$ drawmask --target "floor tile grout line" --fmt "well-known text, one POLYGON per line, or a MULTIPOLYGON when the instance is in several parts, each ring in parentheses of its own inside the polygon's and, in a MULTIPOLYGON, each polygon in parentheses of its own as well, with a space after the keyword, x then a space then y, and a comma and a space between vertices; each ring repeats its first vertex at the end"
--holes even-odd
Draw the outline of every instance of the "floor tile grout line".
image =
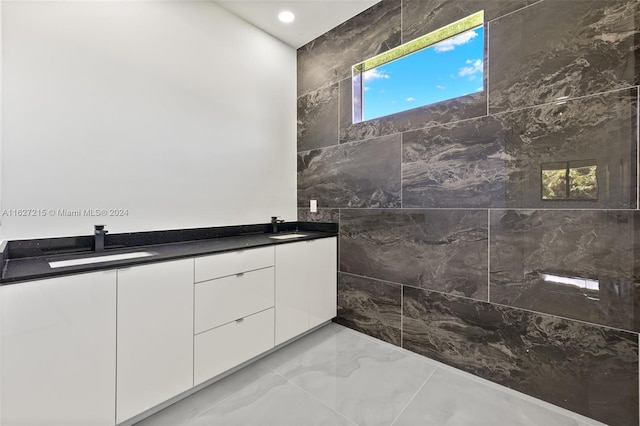
POLYGON ((358 426, 358 423, 354 421, 345 415, 329 405, 325 402, 309 392, 286 377, 277 371, 273 370, 277 375, 285 380, 300 390, 313 399, 319 402, 324 406, 328 408, 354 425, 358 426))
POLYGON ((414 401, 415 398, 420 392, 424 387, 429 380, 433 375, 433 374, 440 368, 436 366, 426 379, 409 400, 407 403, 400 412, 394 419, 389 426, 393 426, 396 422, 402 415, 410 404, 414 401))
MULTIPOLYGON (((221 404, 225 402, 241 392, 249 386, 261 381, 268 376, 264 376, 258 378, 245 386, 243 386, 239 389, 234 391, 230 394, 198 414, 192 418, 192 420, 197 418, 210 411, 216 408, 221 404)), ((200 390, 205 389, 210 386, 213 386, 221 382, 215 382, 200 390)), ((242 368, 234 373, 222 379, 223 380, 242 370, 242 368)), ((269 367, 265 367, 272 371, 269 367)))
POLYGON ((586 425, 591 426, 599 425, 598 421, 563 407, 548 402, 482 377, 453 366, 398 346, 392 344, 388 342, 363 333, 340 324, 334 324, 338 327, 357 336, 373 341, 391 350, 394 350, 405 356, 412 356, 433 363, 434 371, 431 375, 438 369, 446 374, 454 374, 459 376, 466 380, 470 380, 498 391, 503 392, 542 408, 586 424, 586 425))

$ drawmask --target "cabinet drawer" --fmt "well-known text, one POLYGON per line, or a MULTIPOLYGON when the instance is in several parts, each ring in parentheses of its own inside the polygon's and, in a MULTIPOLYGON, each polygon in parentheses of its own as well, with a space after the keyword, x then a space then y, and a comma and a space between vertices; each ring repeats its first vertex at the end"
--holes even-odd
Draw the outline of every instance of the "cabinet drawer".
POLYGON ((195 285, 195 334, 205 331, 269 308, 274 307, 274 267, 267 268, 199 283, 195 285))
POLYGON ((236 321, 195 336, 194 385, 199 384, 244 362, 274 347, 274 307, 267 310, 247 317, 240 321, 236 321))
POLYGON ((254 249, 237 251, 196 258, 195 261, 195 282, 199 282, 259 269, 272 266, 274 265, 274 246, 254 249))

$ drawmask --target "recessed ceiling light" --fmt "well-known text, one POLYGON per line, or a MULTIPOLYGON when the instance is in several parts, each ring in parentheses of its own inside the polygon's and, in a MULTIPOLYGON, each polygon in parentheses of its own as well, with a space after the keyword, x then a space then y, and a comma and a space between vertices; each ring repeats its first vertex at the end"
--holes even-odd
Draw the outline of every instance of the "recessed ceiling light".
POLYGON ((288 11, 283 11, 279 13, 278 17, 281 22, 286 23, 290 23, 294 21, 295 17, 295 16, 292 12, 288 11))

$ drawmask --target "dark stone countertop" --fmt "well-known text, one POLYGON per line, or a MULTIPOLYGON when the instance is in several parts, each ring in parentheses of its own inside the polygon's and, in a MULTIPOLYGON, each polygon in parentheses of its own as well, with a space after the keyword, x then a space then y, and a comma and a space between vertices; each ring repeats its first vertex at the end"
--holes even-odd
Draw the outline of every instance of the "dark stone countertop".
POLYGON ((85 236, 27 240, 5 241, 0 247, 0 261, 2 265, 2 274, 0 278, 0 286, 40 279, 127 267, 212 254, 338 236, 338 225, 333 223, 289 222, 278 225, 278 235, 297 232, 306 235, 303 237, 281 240, 269 238, 277 234, 270 233, 270 224, 247 225, 220 227, 117 234, 106 234, 105 239, 105 250, 97 254, 92 250, 93 236, 85 236), (48 262, 135 252, 141 251, 152 252, 152 256, 82 265, 51 268, 48 262))

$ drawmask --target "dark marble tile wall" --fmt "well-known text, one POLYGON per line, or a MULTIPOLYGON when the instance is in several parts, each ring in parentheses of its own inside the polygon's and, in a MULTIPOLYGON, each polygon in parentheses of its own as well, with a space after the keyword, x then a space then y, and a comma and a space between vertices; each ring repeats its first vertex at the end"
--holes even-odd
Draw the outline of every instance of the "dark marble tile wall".
POLYGON ((482 116, 486 114, 486 92, 478 93, 454 99, 379 118, 357 123, 352 123, 352 94, 351 79, 340 81, 340 95, 339 140, 341 144, 350 141, 362 140, 387 135, 397 134, 408 130, 433 126, 444 123, 482 116))
POLYGON ((639 83, 636 63, 638 46, 634 39, 640 31, 640 2, 633 0, 624 1, 608 0, 546 0, 541 3, 489 22, 489 104, 491 113, 555 101, 560 98, 571 98, 631 86, 639 83))
POLYGON ((311 212, 308 206, 304 208, 298 208, 298 212, 297 216, 299 221, 310 222, 326 222, 339 223, 339 209, 329 209, 323 208, 317 209, 317 212, 311 212))
POLYGON ((399 285, 343 273, 339 273, 338 280, 341 290, 338 295, 338 317, 336 322, 369 335, 396 345, 401 346, 401 308, 402 286, 399 285))
POLYGON ((400 45, 401 19, 401 5, 399 0, 381 0, 383 1, 298 49, 297 54, 298 79, 297 80, 298 96, 332 83, 337 82, 351 76, 351 67, 356 64, 378 54, 400 45))
POLYGON ((317 90, 312 91, 298 98, 297 103, 297 145, 298 151, 310 150, 338 144, 338 84, 334 84, 317 90))
POLYGON ((316 199, 320 207, 400 207, 401 151, 401 138, 399 134, 368 141, 351 143, 319 150, 298 153, 298 191, 297 198, 299 207, 308 207, 310 199, 316 199))
POLYGON ((402 43, 407 42, 477 12, 483 9, 485 16, 485 23, 537 2, 541 0, 457 0, 453 2, 448 0, 402 0, 402 43))
POLYGON ((488 254, 487 249, 488 220, 486 211, 468 210, 418 210, 396 209, 383 210, 371 209, 342 209, 340 217, 341 230, 340 235, 340 271, 417 287, 444 292, 487 301, 488 254))
POLYGON ((638 344, 640 301, 640 215, 638 203, 638 89, 640 82, 640 0, 385 0, 298 50, 298 213, 300 220, 340 222, 338 322, 347 326, 612 425, 638 424, 638 344), (481 9, 485 11, 485 91, 365 122, 352 124, 351 65, 453 22, 481 9), (542 170, 569 164, 594 166, 595 178, 589 196, 578 199, 548 199, 542 170), (307 208, 311 199, 318 200, 319 211, 311 214, 307 208))
POLYGON ((484 303, 408 287, 403 287, 403 347, 437 360, 611 425, 638 425, 638 334, 589 325, 552 316, 484 303))
POLYGON ((497 210, 491 212, 491 302, 538 311, 634 331, 640 331, 640 277, 636 273, 640 235, 635 229, 640 221, 640 211, 610 211, 588 210, 579 211, 497 210))
POLYGON ((492 207, 551 208, 636 208, 637 196, 637 163, 636 159, 638 94, 636 87, 552 104, 524 109, 403 133, 403 166, 402 185, 403 207, 492 207), (542 200, 542 165, 556 162, 572 162, 592 159, 597 166, 598 190, 596 200, 542 200))

